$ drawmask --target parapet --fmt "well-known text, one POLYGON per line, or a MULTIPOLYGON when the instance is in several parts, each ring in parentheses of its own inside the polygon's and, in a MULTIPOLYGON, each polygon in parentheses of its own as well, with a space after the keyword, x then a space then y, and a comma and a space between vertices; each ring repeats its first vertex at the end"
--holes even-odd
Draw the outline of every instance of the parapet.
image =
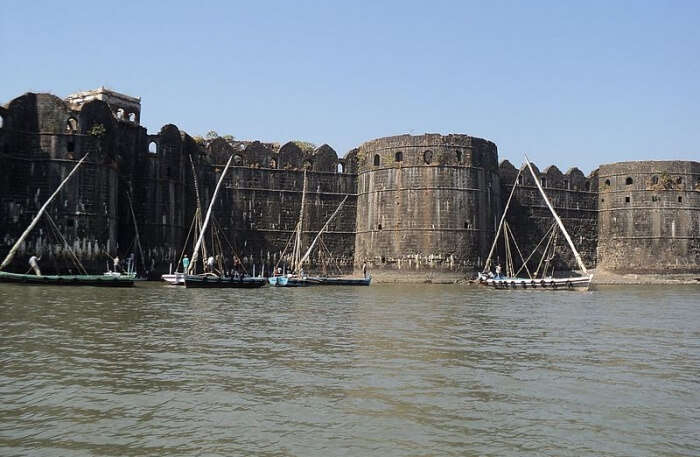
POLYGON ((448 166, 497 168, 497 147, 493 142, 483 139, 461 134, 442 135, 438 134, 426 134, 421 136, 403 135, 375 139, 364 143, 359 147, 357 153, 359 172, 375 169, 412 166, 448 166))

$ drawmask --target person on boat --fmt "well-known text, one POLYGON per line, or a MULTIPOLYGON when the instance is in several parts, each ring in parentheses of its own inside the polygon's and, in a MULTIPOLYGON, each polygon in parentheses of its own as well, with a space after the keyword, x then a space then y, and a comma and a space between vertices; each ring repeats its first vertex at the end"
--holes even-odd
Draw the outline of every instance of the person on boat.
POLYGON ((33 270, 37 276, 42 276, 38 263, 38 261, 42 258, 32 255, 34 256, 31 256, 28 263, 33 270))
POLYGON ((188 254, 185 254, 182 260, 183 268, 183 273, 187 273, 189 265, 190 265, 190 260, 187 255, 188 254))
POLYGON ((208 272, 213 273, 214 271, 215 260, 213 256, 210 256, 207 261, 207 266, 208 272))
POLYGON ((240 259, 236 256, 234 256, 234 270, 236 277, 241 276, 242 274, 242 267, 240 259))
POLYGON ((499 263, 496 267, 495 272, 495 278, 498 279, 502 279, 501 268, 500 264, 499 263))
POLYGON ((118 255, 114 257, 113 262, 113 271, 115 272, 119 272, 120 270, 120 260, 118 256, 118 255))
POLYGON ((367 278, 367 266, 366 261, 363 261, 362 270, 364 279, 365 278, 367 278))

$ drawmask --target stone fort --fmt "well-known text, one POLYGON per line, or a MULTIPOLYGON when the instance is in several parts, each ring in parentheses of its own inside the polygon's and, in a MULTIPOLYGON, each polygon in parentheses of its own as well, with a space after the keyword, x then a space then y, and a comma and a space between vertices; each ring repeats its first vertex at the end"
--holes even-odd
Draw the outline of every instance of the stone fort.
MULTIPOLYGON (((141 99, 103 88, 61 98, 45 93, 26 93, 0 107, 0 256, 4 257, 43 203, 81 157, 90 152, 86 163, 66 186, 27 240, 9 270, 24 272, 28 255, 42 255, 42 269, 55 272, 66 268, 70 256, 76 255, 90 272, 103 271, 111 256, 136 252, 137 237, 144 253, 137 255, 139 272, 165 273, 187 247, 186 243, 199 197, 205 210, 228 157, 234 160, 213 209, 216 228, 208 241, 238 255, 250 271, 253 265, 268 272, 278 262, 300 218, 304 181, 307 187, 303 215, 303 242, 307 247, 346 196, 345 204, 330 224, 310 260, 308 270, 332 273, 357 271, 365 261, 374 275, 398 275, 417 278, 470 276, 483 267, 507 198, 517 177, 519 181, 507 219, 523 252, 532 250, 554 222, 531 177, 506 160, 499 163, 497 145, 487 140, 460 134, 401 135, 368 141, 341 157, 327 144, 312 150, 293 140, 283 145, 253 141, 194 138, 169 123, 153 134, 140 125, 141 99), (96 125, 105 128, 100 136, 91 134, 96 125)), ((646 161, 604 164, 587 176, 575 167, 563 173, 555 166, 534 170, 588 265, 619 273, 700 273, 700 162, 690 161, 646 161)), ((564 250, 556 260, 559 269, 575 268, 574 256, 564 250)))

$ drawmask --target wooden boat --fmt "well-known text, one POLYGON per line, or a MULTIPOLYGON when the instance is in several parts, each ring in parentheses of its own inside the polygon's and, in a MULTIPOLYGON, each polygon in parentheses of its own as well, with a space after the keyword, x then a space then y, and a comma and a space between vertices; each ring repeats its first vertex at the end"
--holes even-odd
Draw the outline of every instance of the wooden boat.
POLYGON ((297 224, 293 235, 294 239, 292 252, 293 266, 293 273, 286 275, 277 274, 268 278, 269 285, 277 287, 304 287, 314 285, 338 285, 353 286, 362 285, 367 286, 371 283, 371 278, 329 277, 325 276, 308 276, 303 273, 302 265, 306 262, 321 236, 328 228, 330 223, 339 212, 349 196, 347 196, 343 199, 334 212, 328 219, 316 236, 304 254, 301 254, 301 239, 307 182, 306 172, 304 172, 304 182, 299 220, 297 224))
MULTIPOLYGON (((50 285, 83 286, 126 287, 133 286, 134 278, 129 275, 113 274, 89 275, 72 252, 67 242, 66 246, 77 262, 77 267, 85 273, 81 275, 60 275, 20 274, 1 271, 12 261, 19 247, 44 214, 51 203, 88 157, 88 152, 78 162, 49 198, 44 203, 30 224, 20 236, 10 250, 0 266, 0 282, 30 285, 50 285)), ((50 216, 46 213, 47 218, 51 221, 50 216)))
POLYGON ((525 162, 540 193, 556 222, 548 231, 533 252, 527 259, 523 259, 520 249, 515 245, 523 265, 516 271, 513 266, 509 240, 515 241, 514 237, 507 224, 505 218, 522 170, 518 172, 501 219, 483 271, 478 275, 478 279, 481 284, 497 289, 513 289, 588 290, 593 276, 586 268, 567 231, 544 191, 526 155, 525 162), (578 276, 553 277, 553 275, 547 276, 547 265, 553 257, 546 258, 550 246, 552 246, 552 254, 556 245, 557 225, 564 236, 576 259, 578 266, 583 274, 578 276), (502 232, 506 249, 506 276, 500 274, 499 268, 495 276, 490 273, 492 254, 502 232), (539 264, 533 276, 527 266, 528 262, 547 236, 550 237, 539 264), (546 262, 541 276, 537 278, 542 262, 546 262), (519 276, 523 269, 527 272, 528 278, 519 276), (554 238, 555 242, 551 243, 554 238))
POLYGON ((134 278, 129 276, 99 275, 44 275, 40 276, 32 274, 20 274, 4 272, 0 272, 0 282, 5 283, 11 283, 31 285, 80 286, 122 287, 129 287, 134 285, 134 278))
POLYGON ((200 231, 198 239, 193 250, 193 255, 187 272, 184 276, 184 285, 188 288, 257 288, 265 286, 268 282, 264 278, 251 276, 241 275, 232 276, 218 275, 210 272, 198 275, 192 273, 197 262, 204 237, 219 190, 233 159, 233 155, 231 155, 220 177, 211 199, 205 218, 200 231))
POLYGON ((268 282, 270 286, 278 286, 282 287, 287 286, 288 282, 288 276, 276 275, 268 277, 268 282))
POLYGON ((172 285, 185 285, 185 281, 186 273, 177 272, 172 274, 165 274, 160 276, 162 280, 167 282, 172 285))
POLYGON ((202 275, 186 275, 184 279, 184 284, 186 288, 257 288, 265 286, 267 282, 265 278, 244 276, 220 276, 212 274, 206 274, 202 275))
MULTIPOLYGON (((191 155, 188 154, 189 160, 191 167, 196 199, 196 208, 194 216, 184 244, 183 250, 176 264, 174 274, 171 266, 169 274, 161 275, 161 279, 171 285, 185 286, 185 278, 188 274, 192 274, 192 268, 196 268, 195 264, 188 271, 181 272, 177 271, 182 264, 182 260, 185 255, 185 251, 189 242, 191 234, 194 234, 193 238, 199 238, 199 234, 202 233, 202 227, 203 223, 201 218, 202 214, 201 200, 197 176, 197 172, 191 155)), ((203 239, 200 243, 201 255, 203 259, 207 259, 207 253, 206 246, 203 239)))
POLYGON ((369 286, 371 283, 371 276, 364 278, 342 277, 308 277, 307 281, 312 283, 315 285, 324 285, 347 286, 369 286))
POLYGON ((503 278, 486 278, 483 283, 496 289, 529 289, 572 290, 588 290, 590 283, 590 276, 580 276, 578 277, 572 277, 556 278, 548 277, 539 279, 517 278, 501 277, 503 278))

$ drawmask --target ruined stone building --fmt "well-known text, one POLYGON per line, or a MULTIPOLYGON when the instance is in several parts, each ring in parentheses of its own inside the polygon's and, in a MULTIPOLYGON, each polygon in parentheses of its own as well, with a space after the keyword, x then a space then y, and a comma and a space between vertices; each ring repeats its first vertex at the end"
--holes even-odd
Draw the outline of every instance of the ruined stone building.
MULTIPOLYGON (((198 141, 169 123, 153 134, 140 125, 141 100, 103 88, 72 95, 63 100, 51 94, 26 93, 0 107, 0 254, 2 258, 78 159, 89 153, 87 162, 62 191, 45 217, 24 243, 10 270, 24 272, 30 254, 42 255, 42 269, 65 271, 73 252, 91 273, 103 270, 111 256, 137 253, 140 271, 166 272, 193 243, 187 241, 196 207, 197 189, 205 210, 226 161, 233 155, 233 163, 214 207, 215 228, 208 241, 240 256, 247 268, 264 266, 267 272, 280 260, 300 217, 305 176, 307 185, 303 216, 303 244, 308 246, 346 195, 347 200, 329 226, 311 260, 310 269, 349 272, 367 262, 374 273, 392 272, 423 277, 432 275, 463 276, 482 269, 504 206, 519 170, 507 161, 499 162, 495 143, 466 135, 404 135, 368 141, 340 158, 328 144, 308 151, 291 141, 283 145, 218 139, 198 141), (137 251, 137 230, 144 254, 137 251)), ((587 264, 619 272, 700 272, 700 162, 662 162, 627 162, 604 165, 586 177, 577 167, 563 173, 553 165, 536 172, 587 264)), ((533 250, 553 221, 529 174, 521 172, 507 219, 523 251, 533 250)), ((574 267, 573 257, 563 249, 558 268, 574 267)))

